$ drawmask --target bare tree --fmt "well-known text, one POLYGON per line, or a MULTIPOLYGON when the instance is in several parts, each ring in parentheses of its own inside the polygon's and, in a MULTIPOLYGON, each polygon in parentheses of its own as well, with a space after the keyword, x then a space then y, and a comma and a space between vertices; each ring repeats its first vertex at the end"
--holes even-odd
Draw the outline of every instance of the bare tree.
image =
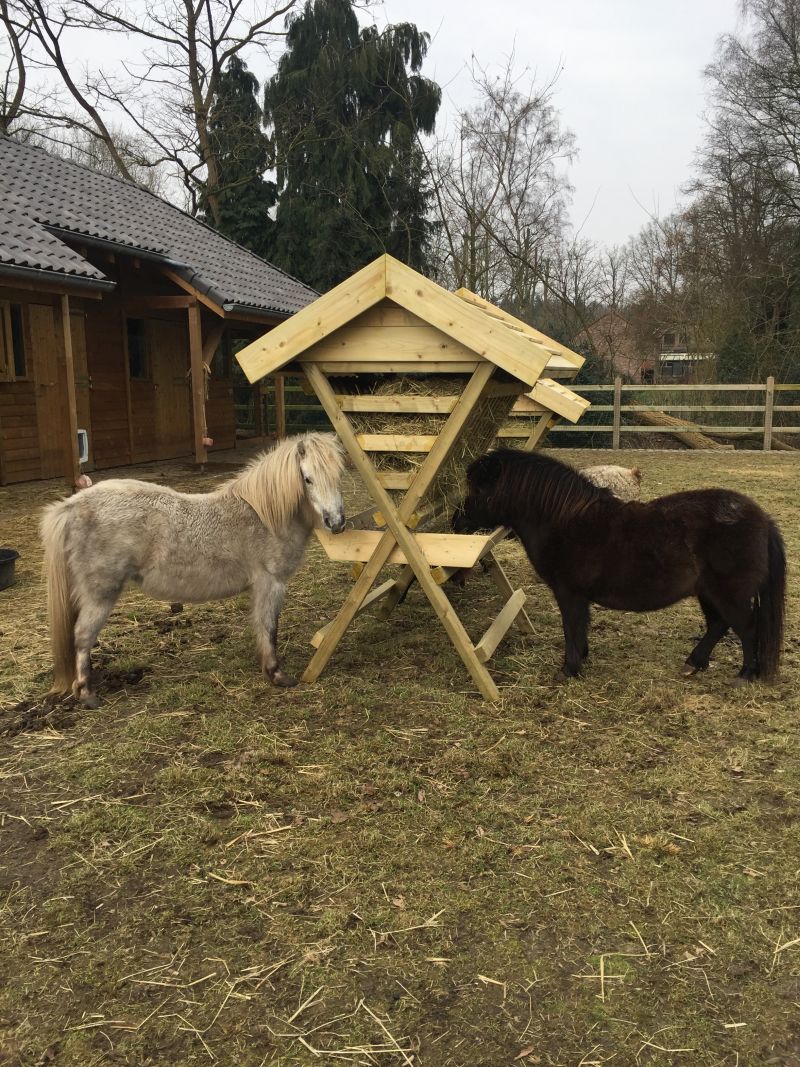
POLYGON ((1 0, 0 16, 5 26, 18 34, 22 26, 28 26, 27 50, 23 50, 27 67, 57 78, 62 91, 59 107, 30 107, 33 117, 50 122, 51 136, 57 139, 57 129, 77 130, 103 145, 118 174, 135 181, 137 167, 166 167, 182 186, 190 210, 196 211, 201 198, 214 218, 218 215, 219 170, 209 129, 209 115, 217 95, 221 75, 231 57, 267 49, 284 36, 283 19, 296 0, 168 0, 127 6, 114 0, 68 0, 57 7, 44 0, 1 0), (140 59, 121 63, 122 75, 110 73, 102 64, 84 71, 74 59, 75 33, 95 33, 99 52, 105 41, 125 39, 140 59), (120 150, 118 129, 129 128, 128 147, 139 146, 141 156, 120 150))
POLYGON ((781 193, 787 210, 800 220, 800 5, 797 0, 742 0, 741 7, 746 20, 743 33, 724 35, 719 41, 716 60, 705 70, 711 89, 712 109, 711 130, 723 131, 726 142, 740 159, 756 163, 768 177, 771 185, 781 193))
POLYGON ((0 20, 6 31, 7 36, 4 41, 0 36, 0 133, 8 134, 21 115, 26 91, 27 74, 26 51, 31 30, 31 21, 12 19, 7 0, 0 0, 0 20))
POLYGON ((554 78, 542 85, 515 76, 513 55, 496 79, 475 64, 472 75, 479 103, 460 114, 455 135, 437 146, 434 164, 436 202, 440 227, 439 248, 439 273, 451 284, 466 286, 520 314, 531 312, 546 262, 566 230, 566 208, 570 190, 564 171, 575 155, 573 134, 563 129, 553 102, 554 78))

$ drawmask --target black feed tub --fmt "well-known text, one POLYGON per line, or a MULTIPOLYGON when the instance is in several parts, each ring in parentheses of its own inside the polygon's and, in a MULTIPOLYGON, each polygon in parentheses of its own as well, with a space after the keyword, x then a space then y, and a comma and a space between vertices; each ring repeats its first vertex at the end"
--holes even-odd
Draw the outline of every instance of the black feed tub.
POLYGON ((19 553, 12 549, 4 548, 0 548, 0 590, 6 589, 15 583, 15 562, 19 557, 19 553))

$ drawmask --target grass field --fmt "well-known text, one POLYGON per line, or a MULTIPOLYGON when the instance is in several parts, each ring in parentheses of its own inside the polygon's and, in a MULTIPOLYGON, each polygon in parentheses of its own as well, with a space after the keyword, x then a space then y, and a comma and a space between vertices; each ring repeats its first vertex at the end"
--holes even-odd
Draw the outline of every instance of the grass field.
MULTIPOLYGON (((644 617, 596 610, 586 678, 557 689, 549 683, 560 661, 561 639, 555 607, 514 543, 500 550, 508 571, 527 588, 536 637, 508 636, 492 662, 503 700, 495 706, 482 703, 416 587, 389 623, 361 615, 317 685, 274 691, 257 673, 246 598, 189 608, 182 614, 127 593, 99 641, 102 708, 42 708, 49 662, 36 527, 39 507, 60 494, 55 482, 0 490, 0 542, 21 551, 18 585, 0 595, 0 830, 0 1063, 17 1067, 224 1064, 240 1067, 353 1064, 507 1067, 514 1065, 800 1065, 800 700, 800 593, 792 565, 800 548, 800 459, 785 453, 560 453, 575 462, 630 462, 643 468, 646 498, 686 487, 724 485, 750 493, 782 523, 791 569, 785 665, 777 685, 733 689, 739 646, 723 642, 708 674, 684 681, 679 670, 701 627, 694 602, 644 617)), ((337 608, 350 584, 346 567, 330 564, 314 543, 291 587, 281 625, 287 669, 300 671, 309 654, 308 638, 337 608)), ((477 575, 450 595, 476 638, 500 599, 477 575)), ((178 467, 152 468, 180 487, 209 487, 216 479, 178 467)))

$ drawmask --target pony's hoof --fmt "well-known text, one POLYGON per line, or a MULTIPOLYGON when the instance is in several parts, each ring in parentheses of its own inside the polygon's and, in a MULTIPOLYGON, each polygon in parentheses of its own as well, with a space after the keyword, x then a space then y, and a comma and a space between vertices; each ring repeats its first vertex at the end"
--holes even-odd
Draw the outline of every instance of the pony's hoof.
POLYGON ((84 694, 80 698, 81 704, 86 708, 92 710, 99 708, 101 706, 101 702, 97 694, 93 692, 84 694))
POLYGON ((747 676, 737 675, 732 681, 732 687, 739 688, 745 687, 753 683, 757 680, 755 676, 747 676))
POLYGON ((689 677, 693 676, 698 673, 701 669, 687 660, 682 669, 682 675, 685 677, 689 677))
POLYGON ((553 679, 553 683, 556 685, 563 685, 578 675, 572 675, 568 674, 562 669, 556 673, 553 679))
POLYGON ((184 608, 183 603, 174 602, 170 604, 170 610, 172 614, 177 614, 182 612, 184 608))
POLYGON ((297 678, 277 668, 275 671, 268 675, 272 684, 277 687, 286 688, 295 687, 298 683, 297 678))

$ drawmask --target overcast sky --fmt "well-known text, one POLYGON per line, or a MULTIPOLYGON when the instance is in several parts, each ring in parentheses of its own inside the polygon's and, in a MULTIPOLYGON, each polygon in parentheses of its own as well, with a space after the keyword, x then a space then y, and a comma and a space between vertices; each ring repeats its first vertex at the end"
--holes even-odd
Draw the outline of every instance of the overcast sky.
POLYGON ((513 48, 520 72, 527 66, 544 80, 560 69, 555 100, 565 125, 576 135, 579 158, 569 173, 575 189, 571 218, 584 235, 606 244, 621 244, 647 221, 648 212, 668 212, 675 204, 681 186, 690 177, 693 154, 700 140, 705 99, 702 69, 713 57, 716 37, 737 28, 739 0, 438 0, 383 0, 382 6, 369 9, 377 22, 411 21, 431 34, 432 42, 424 72, 445 87, 445 107, 452 113, 470 100, 470 80, 466 69, 472 53, 484 67, 500 65, 513 48))

